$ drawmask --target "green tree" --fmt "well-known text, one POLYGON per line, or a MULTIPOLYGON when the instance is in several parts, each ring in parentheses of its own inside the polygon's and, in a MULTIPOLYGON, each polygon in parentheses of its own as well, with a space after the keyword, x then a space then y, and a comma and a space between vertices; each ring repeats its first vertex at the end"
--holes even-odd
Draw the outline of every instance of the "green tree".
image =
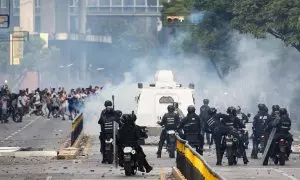
MULTIPOLYGON (((184 53, 193 53, 205 55, 209 58, 217 70, 221 78, 228 72, 230 68, 238 66, 230 57, 229 50, 230 46, 229 44, 231 36, 231 26, 220 16, 216 16, 216 14, 203 11, 204 15, 203 21, 197 26, 181 27, 175 27, 175 31, 184 32, 186 35, 183 41, 177 42, 184 53)), ((202 9, 198 7, 200 2, 196 0, 175 0, 170 3, 164 2, 163 6, 161 19, 165 22, 168 15, 182 15, 187 16, 193 13, 198 13, 202 9)), ((208 4, 211 1, 207 1, 208 4)))
POLYGON ((252 34, 257 38, 265 38, 267 33, 269 33, 278 38, 284 41, 287 45, 295 47, 299 52, 300 50, 300 1, 296 0, 227 0, 219 1, 221 0, 199 0, 196 5, 198 9, 203 10, 210 11, 214 12, 218 16, 232 24, 234 28, 238 30, 242 33, 248 33, 252 34))

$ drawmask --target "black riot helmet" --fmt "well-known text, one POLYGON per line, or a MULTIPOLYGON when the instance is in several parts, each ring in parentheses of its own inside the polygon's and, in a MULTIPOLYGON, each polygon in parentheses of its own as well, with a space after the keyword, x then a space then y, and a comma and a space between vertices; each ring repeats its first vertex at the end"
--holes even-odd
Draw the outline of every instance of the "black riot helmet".
POLYGON ((208 113, 209 115, 213 115, 217 113, 217 109, 213 107, 211 107, 210 109, 209 107, 208 113))
POLYGON ((176 111, 175 110, 175 107, 173 105, 169 105, 167 108, 169 113, 172 112, 176 111))
POLYGON ((230 106, 232 107, 228 107, 226 112, 231 115, 233 115, 233 111, 234 107, 230 106))
POLYGON ((230 115, 234 115, 235 116, 237 112, 236 108, 231 106, 232 107, 228 107, 227 109, 227 113, 230 115))
POLYGON ((258 110, 260 111, 264 111, 265 109, 265 105, 263 104, 258 104, 258 110))
POLYGON ((207 99, 203 99, 203 104, 208 105, 209 104, 209 100, 207 99))
POLYGON ((106 107, 112 106, 112 102, 110 100, 106 100, 104 104, 105 108, 106 107))
POLYGON ((279 111, 280 115, 287 115, 287 109, 285 108, 280 108, 279 111))
POLYGON ((272 107, 272 111, 275 112, 275 111, 279 111, 280 107, 279 105, 273 105, 272 107))
POLYGON ((192 105, 190 105, 190 107, 189 105, 187 109, 188 113, 195 113, 196 110, 194 106, 192 105))

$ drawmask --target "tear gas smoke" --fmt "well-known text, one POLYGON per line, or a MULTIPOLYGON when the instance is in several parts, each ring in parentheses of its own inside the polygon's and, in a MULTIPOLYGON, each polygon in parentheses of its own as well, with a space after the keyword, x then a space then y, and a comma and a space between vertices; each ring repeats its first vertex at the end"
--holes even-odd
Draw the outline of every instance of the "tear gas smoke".
MULTIPOLYGON (((210 105, 215 107, 220 111, 224 112, 227 107, 231 105, 240 105, 245 113, 256 113, 258 103, 265 103, 270 108, 274 104, 278 104, 284 107, 289 107, 294 97, 296 88, 298 88, 298 84, 296 80, 299 75, 297 67, 299 67, 299 62, 293 60, 293 57, 300 57, 292 48, 288 48, 279 40, 269 37, 264 40, 258 40, 248 36, 235 33, 232 38, 231 47, 232 57, 239 63, 239 67, 228 74, 226 78, 226 83, 221 82, 209 60, 201 56, 172 55, 169 45, 165 50, 166 54, 160 57, 149 56, 135 60, 135 65, 130 72, 125 73, 123 82, 118 85, 106 84, 98 99, 89 99, 86 103, 85 112, 85 132, 91 134, 98 134, 100 129, 97 123, 105 100, 110 99, 112 94, 116 96, 115 108, 123 111, 123 113, 129 113, 137 108, 134 99, 137 94, 137 83, 142 81, 145 85, 154 82, 154 75, 157 70, 167 69, 173 71, 178 82, 186 86, 190 83, 195 83, 195 89, 196 109, 199 110, 199 107, 202 103, 202 99, 206 98, 210 99, 210 105)), ((174 41, 182 41, 186 34, 177 37, 174 41)))

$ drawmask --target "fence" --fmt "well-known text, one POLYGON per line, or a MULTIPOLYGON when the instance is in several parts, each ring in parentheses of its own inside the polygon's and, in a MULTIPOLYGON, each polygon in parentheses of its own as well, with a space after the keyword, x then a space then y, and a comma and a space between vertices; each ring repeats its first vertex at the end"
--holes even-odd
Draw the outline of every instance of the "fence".
POLYGON ((71 141, 71 146, 73 146, 73 145, 76 141, 81 133, 83 129, 83 113, 81 112, 75 119, 72 123, 71 141))
POLYGON ((212 170, 212 169, 208 164, 203 158, 203 157, 196 152, 188 143, 188 142, 182 139, 178 136, 177 135, 176 148, 177 154, 176 161, 177 167, 185 178, 188 180, 195 180, 193 179, 202 180, 225 180, 225 179, 212 170))

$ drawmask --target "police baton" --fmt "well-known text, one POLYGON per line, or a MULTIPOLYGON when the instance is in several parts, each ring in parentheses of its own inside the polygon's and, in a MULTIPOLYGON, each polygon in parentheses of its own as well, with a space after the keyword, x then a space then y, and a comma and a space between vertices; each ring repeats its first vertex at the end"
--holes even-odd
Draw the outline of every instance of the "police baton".
MULTIPOLYGON (((113 123, 113 149, 114 153, 113 151, 114 156, 114 160, 115 168, 118 168, 118 158, 117 151, 116 138, 117 124, 114 120, 113 123)), ((113 110, 115 110, 115 99, 113 94, 112 97, 113 110)))

